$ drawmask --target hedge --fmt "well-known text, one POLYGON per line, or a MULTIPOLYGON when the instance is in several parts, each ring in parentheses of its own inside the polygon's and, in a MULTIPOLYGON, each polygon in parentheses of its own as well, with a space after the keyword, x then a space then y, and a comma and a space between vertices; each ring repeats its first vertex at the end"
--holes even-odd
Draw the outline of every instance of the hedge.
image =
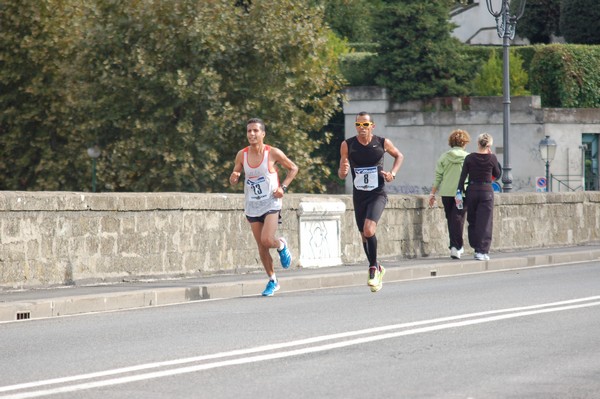
POLYGON ((537 45, 535 54, 533 58, 530 71, 532 91, 541 96, 542 106, 547 107, 576 108, 600 108, 600 66, 600 46, 570 45, 553 44, 553 45, 537 45))

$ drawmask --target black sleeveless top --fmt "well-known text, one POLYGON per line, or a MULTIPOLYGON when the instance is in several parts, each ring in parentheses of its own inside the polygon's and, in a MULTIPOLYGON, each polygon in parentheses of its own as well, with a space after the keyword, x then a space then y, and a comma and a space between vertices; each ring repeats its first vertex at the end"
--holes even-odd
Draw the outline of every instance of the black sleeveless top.
MULTIPOLYGON (((355 168, 368 167, 377 166, 378 178, 378 187, 374 190, 369 192, 377 192, 382 190, 385 184, 384 179, 380 172, 383 170, 383 167, 385 151, 384 144, 385 138, 373 135, 371 142, 365 146, 359 142, 357 136, 352 137, 346 140, 348 148, 348 156, 353 182, 355 178, 355 168)), ((356 189, 353 183, 353 191, 361 191, 356 189)))

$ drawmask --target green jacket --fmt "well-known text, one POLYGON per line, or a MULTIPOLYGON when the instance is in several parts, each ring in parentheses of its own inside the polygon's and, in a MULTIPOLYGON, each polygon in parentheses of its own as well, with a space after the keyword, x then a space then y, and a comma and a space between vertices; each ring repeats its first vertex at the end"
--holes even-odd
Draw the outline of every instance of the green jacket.
POLYGON ((438 160, 436 166, 433 187, 437 188, 437 195, 449 197, 454 197, 456 193, 456 189, 460 176, 462 170, 462 166, 465 158, 469 153, 460 147, 454 147, 441 155, 438 160))

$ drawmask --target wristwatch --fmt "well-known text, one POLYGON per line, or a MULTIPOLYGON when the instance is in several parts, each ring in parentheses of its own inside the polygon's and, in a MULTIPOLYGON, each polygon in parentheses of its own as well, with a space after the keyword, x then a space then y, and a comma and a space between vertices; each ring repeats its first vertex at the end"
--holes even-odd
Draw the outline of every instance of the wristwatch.
POLYGON ((282 191, 285 193, 287 193, 288 189, 289 188, 285 185, 281 185, 282 191))
POLYGON ((391 172, 392 178, 392 180, 395 180, 396 174, 395 172, 391 172))

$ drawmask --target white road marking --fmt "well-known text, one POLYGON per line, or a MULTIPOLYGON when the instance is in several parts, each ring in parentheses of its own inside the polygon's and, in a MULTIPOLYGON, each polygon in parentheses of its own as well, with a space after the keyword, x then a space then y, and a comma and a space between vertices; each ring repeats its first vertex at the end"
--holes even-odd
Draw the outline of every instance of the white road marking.
POLYGON ((331 350, 393 338, 509 319, 596 306, 600 306, 600 296, 590 297, 523 307, 511 308, 453 316, 392 325, 320 336, 299 340, 250 348, 161 362, 150 363, 98 372, 0 387, 0 392, 23 390, 58 384, 64 384, 158 368, 201 362, 205 363, 115 378, 18 393, 0 396, 0 399, 24 399, 85 390, 207 370, 222 367, 245 364, 331 350), (283 349, 320 343, 332 340, 341 340, 337 342, 285 351, 283 349), (206 361, 238 356, 234 359, 206 362, 206 361), (257 352, 274 352, 260 355, 248 356, 257 352), (366 334, 372 335, 351 339, 346 339, 366 334), (386 332, 399 329, 403 331, 386 332))

